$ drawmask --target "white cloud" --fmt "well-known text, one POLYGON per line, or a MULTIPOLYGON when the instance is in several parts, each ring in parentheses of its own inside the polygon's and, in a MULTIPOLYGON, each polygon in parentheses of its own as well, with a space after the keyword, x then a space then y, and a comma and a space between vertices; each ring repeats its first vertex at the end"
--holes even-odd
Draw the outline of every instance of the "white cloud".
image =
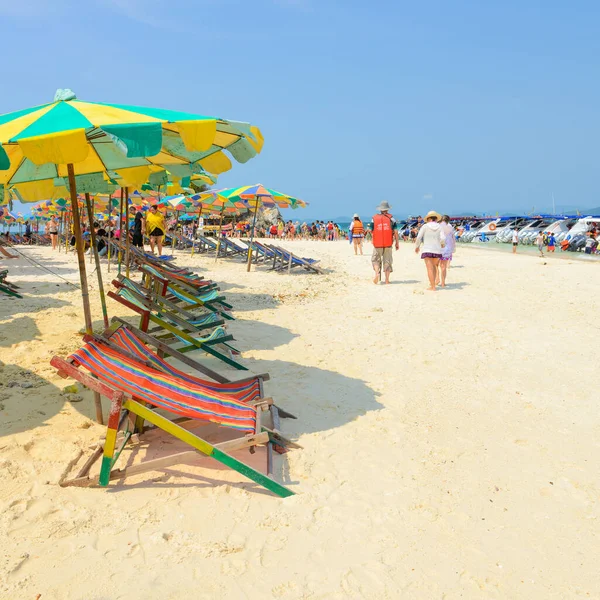
POLYGON ((426 200, 430 200, 434 197, 432 193, 427 193, 423 195, 423 199, 426 200))

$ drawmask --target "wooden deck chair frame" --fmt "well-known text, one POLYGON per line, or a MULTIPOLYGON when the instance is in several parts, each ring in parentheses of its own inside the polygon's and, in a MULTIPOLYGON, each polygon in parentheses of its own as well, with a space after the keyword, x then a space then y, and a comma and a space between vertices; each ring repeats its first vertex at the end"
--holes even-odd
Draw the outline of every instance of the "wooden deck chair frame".
MULTIPOLYGON (((112 317, 110 328, 103 333, 102 338, 106 343, 115 348, 109 338, 122 326, 127 329, 142 342, 148 346, 156 348, 156 354, 161 358, 171 357, 218 383, 232 383, 232 380, 181 352, 173 348, 164 342, 137 328, 119 317, 112 317)), ((297 417, 275 404, 271 404, 270 409, 274 431, 280 431, 280 418, 296 419, 297 417)), ((265 398, 264 387, 264 382, 269 381, 270 377, 267 372, 242 379, 235 380, 236 383, 242 383, 257 378, 261 398, 265 398)), ((284 449, 276 444, 269 443, 267 450, 268 475, 273 473, 273 450, 281 453, 284 449)))
MULTIPOLYGON (((135 282, 123 275, 118 275, 117 279, 113 280, 113 285, 118 288, 124 287, 136 292, 140 296, 146 299, 149 307, 159 312, 163 310, 176 314, 190 323, 195 325, 193 321, 198 319, 199 315, 172 301, 162 294, 155 291, 135 282)), ((220 325, 224 325, 224 321, 222 318, 203 326, 196 326, 200 329, 213 328, 220 325)), ((203 309, 203 315, 217 314, 203 307, 197 307, 203 309)))
POLYGON ((279 496, 284 498, 295 494, 288 488, 231 456, 228 452, 245 448, 251 448, 260 444, 274 443, 289 447, 300 447, 276 432, 261 425, 260 414, 269 402, 262 402, 257 405, 255 432, 244 437, 213 445, 180 425, 182 424, 170 420, 152 410, 139 401, 81 371, 76 365, 55 355, 51 361, 51 365, 56 368, 61 377, 72 377, 89 389, 109 399, 111 404, 106 437, 102 448, 98 447, 73 480, 60 482, 62 486, 76 485, 81 486, 99 485, 105 487, 113 480, 162 468, 179 463, 188 458, 193 451, 183 452, 172 456, 154 460, 121 470, 113 471, 114 466, 126 444, 134 433, 140 435, 145 420, 187 444, 199 452, 218 461, 279 496), (100 474, 97 481, 88 477, 89 471, 101 454, 102 458, 100 474), (117 449, 117 436, 120 424, 129 419, 129 426, 117 449), (136 415, 134 420, 129 415, 136 415), (126 412, 123 419, 122 410, 126 412))
POLYGON ((273 245, 268 246, 281 255, 282 266, 281 269, 288 268, 288 271, 297 266, 303 267, 305 269, 320 274, 324 274, 324 270, 302 258, 297 256, 290 252, 280 247, 273 245))
POLYGON ((215 346, 224 345, 234 352, 238 351, 226 343, 233 341, 234 337, 229 335, 211 340, 199 340, 193 336, 201 333, 199 329, 173 313, 169 313, 167 318, 176 324, 170 323, 156 314, 144 303, 144 299, 140 298, 132 291, 128 290, 143 306, 131 302, 112 291, 108 291, 108 296, 140 315, 140 329, 147 332, 151 321, 164 330, 165 334, 158 334, 156 330, 151 331, 152 335, 163 339, 177 342, 182 341, 188 345, 180 349, 181 353, 196 350, 201 350, 221 360, 227 364, 239 370, 248 370, 246 367, 216 349, 215 346))
POLYGON ((206 302, 202 300, 202 294, 206 290, 201 286, 196 286, 171 275, 161 271, 159 276, 141 267, 140 269, 144 275, 145 287, 150 288, 156 285, 160 290, 162 286, 161 295, 165 296, 168 292, 169 287, 173 288, 181 295, 185 297, 188 303, 193 305, 202 306, 213 312, 219 313, 225 320, 234 320, 235 318, 228 312, 233 308, 231 304, 227 303, 224 296, 220 296, 212 300, 206 302))

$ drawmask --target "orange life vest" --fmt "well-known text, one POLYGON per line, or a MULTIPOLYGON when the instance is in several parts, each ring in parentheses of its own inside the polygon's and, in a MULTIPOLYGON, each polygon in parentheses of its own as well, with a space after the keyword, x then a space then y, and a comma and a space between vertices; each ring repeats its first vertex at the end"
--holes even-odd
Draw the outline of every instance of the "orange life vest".
POLYGON ((378 214, 373 216, 373 239, 372 241, 375 248, 382 248, 391 247, 393 243, 392 216, 386 213, 382 214, 378 214))
POLYGON ((359 220, 354 220, 353 223, 352 234, 353 236, 357 236, 364 235, 364 228, 363 223, 359 220))

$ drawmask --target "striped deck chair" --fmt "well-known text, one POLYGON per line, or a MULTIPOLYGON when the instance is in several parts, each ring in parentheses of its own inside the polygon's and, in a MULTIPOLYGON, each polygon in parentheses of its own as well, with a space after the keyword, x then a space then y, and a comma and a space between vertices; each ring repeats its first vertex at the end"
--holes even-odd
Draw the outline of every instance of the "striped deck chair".
POLYGON ((90 341, 66 360, 56 356, 50 361, 62 377, 71 376, 93 391, 110 399, 111 406, 105 442, 86 463, 74 480, 64 481, 61 485, 92 485, 97 482, 87 476, 94 462, 102 455, 101 468, 97 483, 106 487, 111 480, 162 468, 185 460, 190 452, 146 462, 120 471, 113 471, 113 466, 133 434, 143 434, 144 420, 169 433, 202 453, 215 459, 282 497, 294 495, 289 489, 231 456, 228 452, 270 443, 292 447, 298 447, 262 424, 262 413, 268 409, 270 398, 249 402, 241 402, 231 396, 160 371, 131 359, 101 343, 90 341), (155 412, 151 407, 160 408, 184 420, 211 423, 236 432, 236 437, 220 444, 211 444, 175 422, 155 412), (117 450, 117 433, 125 425, 123 438, 117 450))
MULTIPOLYGON (((199 349, 217 358, 236 369, 241 370, 248 369, 234 359, 232 353, 239 354, 239 351, 228 343, 233 340, 233 336, 227 334, 226 330, 221 326, 217 326, 208 336, 204 336, 198 326, 188 322, 173 313, 155 312, 146 301, 132 290, 125 287, 120 287, 117 292, 109 291, 108 296, 134 311, 140 315, 140 330, 148 332, 167 343, 182 344, 176 348, 181 352, 187 352, 199 349), (149 331, 150 322, 159 327, 149 331)), ((212 314, 207 314, 206 319, 212 318, 212 314)), ((207 324, 212 326, 212 322, 207 324)))
MULTIPOLYGON (((270 379, 268 374, 255 375, 241 380, 232 381, 200 364, 187 356, 167 348, 165 353, 191 367, 198 372, 210 377, 215 381, 209 381, 179 370, 148 347, 153 345, 161 353, 161 345, 159 341, 138 330, 122 320, 117 318, 112 318, 112 325, 100 336, 87 336, 83 338, 87 341, 91 338, 106 343, 112 348, 125 353, 128 357, 166 373, 219 392, 232 395, 238 400, 243 402, 254 401, 264 397, 264 382, 270 379)), ((270 404, 270 409, 274 430, 278 432, 280 428, 280 417, 296 419, 294 415, 274 404, 270 404)), ((286 451, 284 447, 279 446, 270 442, 267 448, 268 455, 267 460, 269 476, 273 471, 273 450, 282 453, 286 451)))

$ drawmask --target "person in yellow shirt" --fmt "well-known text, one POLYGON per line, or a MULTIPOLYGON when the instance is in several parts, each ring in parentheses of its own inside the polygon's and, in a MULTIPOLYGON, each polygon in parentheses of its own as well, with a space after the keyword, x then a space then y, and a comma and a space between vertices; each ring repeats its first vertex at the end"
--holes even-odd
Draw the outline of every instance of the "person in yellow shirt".
POLYGON ((164 215, 159 211, 157 205, 153 204, 150 208, 146 216, 146 232, 149 237, 150 241, 151 252, 154 254, 155 244, 158 249, 158 255, 160 256, 162 252, 163 239, 166 232, 166 228, 164 215))

